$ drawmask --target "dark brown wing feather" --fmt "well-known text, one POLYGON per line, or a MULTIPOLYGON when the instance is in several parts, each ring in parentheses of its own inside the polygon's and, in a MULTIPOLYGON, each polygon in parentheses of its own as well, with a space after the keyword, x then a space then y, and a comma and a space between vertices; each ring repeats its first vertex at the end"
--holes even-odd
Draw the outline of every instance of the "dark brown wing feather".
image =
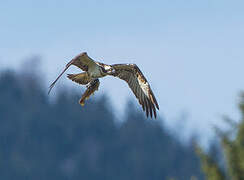
POLYGON ((133 64, 115 64, 111 66, 115 69, 115 71, 114 76, 118 77, 121 79, 126 81, 138 100, 141 105, 146 114, 148 118, 149 113, 152 118, 153 114, 156 119, 156 107, 159 111, 159 106, 149 84, 137 65, 133 64))
POLYGON ((84 53, 82 53, 78 55, 74 58, 67 64, 65 68, 61 73, 50 86, 49 88, 48 95, 52 89, 57 81, 63 74, 71 65, 75 65, 76 66, 84 71, 88 71, 88 68, 91 66, 97 66, 96 62, 89 57, 85 51, 84 53))
POLYGON ((88 74, 87 72, 82 72, 84 73, 72 74, 68 74, 67 77, 71 80, 79 84, 84 85, 88 84, 92 79, 88 74))

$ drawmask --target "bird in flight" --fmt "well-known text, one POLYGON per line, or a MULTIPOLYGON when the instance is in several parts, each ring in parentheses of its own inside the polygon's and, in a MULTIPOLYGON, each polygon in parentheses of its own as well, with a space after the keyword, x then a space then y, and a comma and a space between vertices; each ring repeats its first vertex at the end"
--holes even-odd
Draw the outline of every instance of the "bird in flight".
POLYGON ((79 102, 83 107, 86 99, 88 99, 98 88, 100 83, 98 79, 108 75, 112 76, 117 77, 127 82, 130 88, 133 92, 145 112, 147 117, 150 115, 151 119, 154 115, 155 119, 157 115, 156 112, 156 107, 159 111, 159 106, 155 97, 151 89, 149 84, 144 76, 136 64, 116 64, 110 65, 104 64, 100 62, 95 61, 88 56, 86 52, 83 52, 75 57, 67 64, 65 68, 52 84, 50 85, 48 95, 52 89, 57 81, 68 68, 73 65, 79 68, 85 72, 74 74, 68 74, 67 77, 71 80, 82 85, 86 85, 87 88, 85 92, 82 96, 79 102))

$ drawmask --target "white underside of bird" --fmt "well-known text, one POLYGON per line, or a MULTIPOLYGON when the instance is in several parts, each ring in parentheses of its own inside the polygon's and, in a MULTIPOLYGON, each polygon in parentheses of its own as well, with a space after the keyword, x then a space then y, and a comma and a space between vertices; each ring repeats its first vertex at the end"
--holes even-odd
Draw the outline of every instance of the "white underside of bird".
POLYGON ((97 65, 91 65, 88 70, 88 73, 90 77, 95 78, 100 78, 105 76, 107 74, 102 73, 101 68, 97 65))

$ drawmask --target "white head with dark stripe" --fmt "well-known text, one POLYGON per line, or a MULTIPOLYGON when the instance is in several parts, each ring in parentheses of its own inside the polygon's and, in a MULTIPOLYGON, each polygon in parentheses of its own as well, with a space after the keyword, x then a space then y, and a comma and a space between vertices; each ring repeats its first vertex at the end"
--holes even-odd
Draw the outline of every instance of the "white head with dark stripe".
POLYGON ((112 66, 104 64, 99 64, 102 70, 102 72, 106 74, 107 75, 113 75, 115 72, 115 70, 112 66))

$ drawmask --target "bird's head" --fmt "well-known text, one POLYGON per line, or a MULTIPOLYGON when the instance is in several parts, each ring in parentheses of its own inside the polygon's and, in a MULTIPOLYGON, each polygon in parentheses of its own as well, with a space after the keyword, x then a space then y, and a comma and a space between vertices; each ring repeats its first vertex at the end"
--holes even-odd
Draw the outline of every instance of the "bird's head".
POLYGON ((107 74, 109 75, 113 75, 115 73, 115 69, 111 66, 109 65, 105 65, 102 67, 102 71, 107 74))

